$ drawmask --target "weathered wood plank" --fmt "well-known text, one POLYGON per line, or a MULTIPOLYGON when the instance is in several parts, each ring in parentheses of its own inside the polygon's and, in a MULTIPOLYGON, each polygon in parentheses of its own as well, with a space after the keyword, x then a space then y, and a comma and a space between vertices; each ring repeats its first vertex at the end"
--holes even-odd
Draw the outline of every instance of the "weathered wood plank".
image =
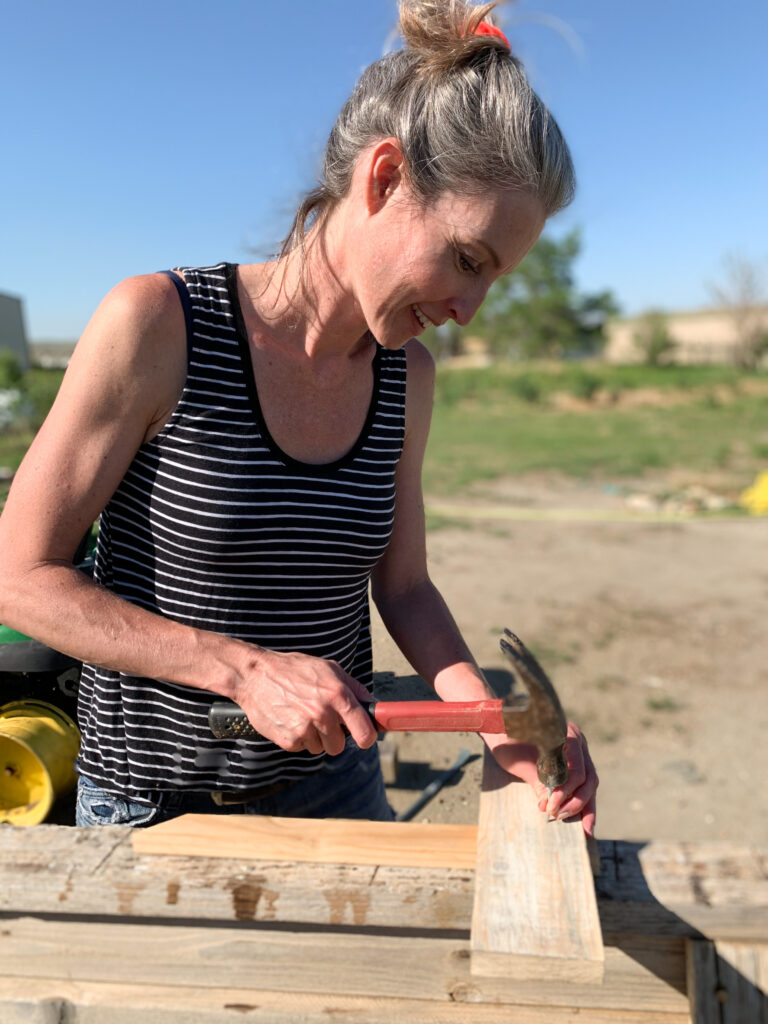
POLYGON ((620 933, 630 919, 633 934, 672 934, 723 939, 762 941, 768 933, 768 847, 752 847, 732 841, 711 841, 692 843, 654 840, 647 842, 598 841, 601 857, 601 873, 595 881, 604 935, 620 933))
POLYGON ((471 933, 472 967, 473 974, 569 981, 575 983, 599 981, 603 976, 604 954, 592 873, 581 822, 548 823, 545 815, 538 810, 533 792, 525 784, 504 773, 486 751, 479 819, 474 906, 471 933))
POLYGON ((638 850, 638 868, 648 887, 649 893, 657 902, 710 938, 764 941, 768 935, 768 848, 714 841, 694 842, 653 841, 638 850))
POLYGON ((95 982, 74 982, 59 979, 0 977, 0 1019, 6 1024, 127 1024, 231 1024, 240 1020, 252 1024, 392 1024, 393 1020, 416 1024, 509 1024, 513 1019, 515 1024, 688 1024, 688 1012, 666 1013, 648 1010, 585 1010, 556 1007, 514 1007, 514 1018, 507 1004, 434 1003, 430 1001, 305 993, 283 993, 256 989, 241 989, 124 985, 95 982))
POLYGON ((768 1024, 768 943, 711 942, 706 940, 686 940, 687 981, 692 1024, 768 1024))
POLYGON ((190 857, 234 857, 297 862, 334 863, 421 867, 448 867, 471 868, 475 864, 476 826, 329 819, 284 818, 255 815, 235 815, 223 817, 188 814, 148 828, 135 830, 132 840, 135 852, 146 854, 172 854, 190 857))
POLYGON ((53 825, 27 829, 7 827, 0 830, 0 911, 19 913, 58 913, 155 918, 213 920, 221 922, 247 921, 461 931, 469 932, 474 872, 467 869, 378 867, 172 856, 135 855, 131 842, 133 830, 124 826, 76 829, 53 825))
POLYGON ((97 923, 59 919, 16 918, 3 921, 0 930, 0 977, 55 978, 69 982, 127 985, 269 990, 380 998, 397 997, 451 1004, 551 1007, 631 1011, 640 1006, 652 1013, 687 1013, 683 941, 674 939, 655 946, 651 941, 608 950, 605 982, 575 986, 566 981, 524 982, 503 978, 482 978, 469 973, 469 942, 440 937, 418 938, 350 932, 293 932, 263 927, 222 927, 101 921, 97 923))
MULTIPOLYGON (((24 828, 0 827, 0 911, 19 913, 61 913, 154 918, 270 922, 469 931, 472 910, 474 871, 469 869, 379 867, 136 855, 131 844, 132 829, 123 826, 82 829, 51 825, 24 828)), ((673 936, 758 941, 768 936, 768 883, 763 866, 768 860, 768 851, 726 841, 691 844, 655 842, 648 844, 599 840, 602 868, 596 883, 604 941, 620 941, 623 935, 673 936)))

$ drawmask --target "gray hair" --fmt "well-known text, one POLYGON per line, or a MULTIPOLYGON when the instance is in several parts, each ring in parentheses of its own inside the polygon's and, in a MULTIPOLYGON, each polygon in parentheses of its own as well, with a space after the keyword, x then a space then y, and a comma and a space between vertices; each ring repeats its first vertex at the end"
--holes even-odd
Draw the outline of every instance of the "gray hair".
POLYGON ((474 33, 496 4, 473 5, 462 0, 400 0, 400 28, 407 48, 386 55, 366 68, 340 113, 326 144, 319 185, 304 197, 282 249, 282 255, 303 245, 307 231, 348 194, 355 166, 361 153, 380 138, 395 137, 402 147, 408 181, 416 199, 426 202, 444 193, 475 194, 494 186, 528 192, 538 197, 547 217, 569 204, 575 190, 575 175, 568 147, 555 120, 529 84, 522 67, 499 36, 474 33))

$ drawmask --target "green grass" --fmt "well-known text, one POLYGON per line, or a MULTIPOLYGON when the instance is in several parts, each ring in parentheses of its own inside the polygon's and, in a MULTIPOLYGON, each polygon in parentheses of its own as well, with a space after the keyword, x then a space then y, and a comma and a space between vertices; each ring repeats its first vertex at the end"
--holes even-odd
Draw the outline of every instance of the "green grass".
MULTIPOLYGON (((463 370, 439 368, 432 428, 425 465, 425 490, 432 496, 455 496, 473 483, 532 471, 557 470, 572 476, 613 479, 641 475, 647 470, 684 467, 697 473, 724 469, 748 485, 768 461, 768 373, 746 375, 731 367, 660 367, 510 363, 463 370), (641 388, 665 392, 674 390, 681 403, 659 408, 626 408, 606 402, 605 398, 641 388), (580 400, 582 411, 566 411, 555 407, 554 395, 565 392, 580 400)), ((14 427, 0 433, 0 466, 17 469, 61 382, 62 371, 34 369, 24 375, 25 413, 14 427)), ((431 520, 431 529, 445 524, 431 520)), ((8 489, 0 487, 0 501, 8 489)))
MULTIPOLYGON (((624 391, 648 388, 665 391, 692 391, 719 388, 737 392, 745 375, 736 368, 728 366, 678 366, 660 367, 636 366, 613 366, 594 362, 580 363, 502 363, 489 366, 457 370, 444 366, 438 367, 437 396, 440 405, 452 405, 474 397, 491 395, 516 397, 532 403, 541 401, 558 392, 565 392, 586 400, 592 399, 601 389, 614 397, 624 391)), ((749 375, 768 383, 768 373, 749 375)))
POLYGON ((433 422, 425 465, 425 490, 431 495, 454 495, 474 483, 529 471, 557 470, 575 477, 614 478, 640 475, 647 470, 685 467, 693 471, 728 470, 743 478, 745 486, 764 465, 768 436, 768 374, 750 376, 765 386, 765 394, 744 393, 740 385, 746 378, 730 367, 677 368, 566 366, 555 369, 500 367, 466 370, 445 370, 439 373, 433 422), (586 397, 602 389, 615 392, 643 387, 684 392, 682 404, 634 408, 590 403, 586 397), (586 411, 560 410, 550 400, 557 391, 577 394, 580 388, 586 411), (536 400, 521 395, 519 384, 521 377, 532 395, 534 385, 538 388, 536 400))

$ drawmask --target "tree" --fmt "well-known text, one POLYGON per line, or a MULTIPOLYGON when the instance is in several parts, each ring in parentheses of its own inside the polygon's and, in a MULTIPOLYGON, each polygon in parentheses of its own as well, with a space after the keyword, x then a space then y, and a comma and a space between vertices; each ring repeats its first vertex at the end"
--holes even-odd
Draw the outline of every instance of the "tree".
POLYGON ((494 354, 514 358, 559 358, 566 354, 583 354, 597 351, 603 342, 602 330, 606 319, 618 311, 615 299, 609 291, 591 294, 579 294, 575 284, 573 266, 581 247, 579 231, 574 230, 558 240, 543 236, 512 275, 503 276, 493 285, 480 312, 480 328, 494 354))
POLYGON ((677 345, 669 332, 667 317, 660 311, 652 310, 647 312, 641 317, 633 338, 634 344, 641 351, 645 365, 657 366, 668 361, 677 345))
POLYGON ((723 284, 710 285, 710 289, 717 302, 730 312, 735 327, 737 343, 736 362, 744 369, 756 369, 768 351, 768 315, 765 308, 768 298, 765 273, 756 262, 731 254, 724 259, 725 271, 723 284))

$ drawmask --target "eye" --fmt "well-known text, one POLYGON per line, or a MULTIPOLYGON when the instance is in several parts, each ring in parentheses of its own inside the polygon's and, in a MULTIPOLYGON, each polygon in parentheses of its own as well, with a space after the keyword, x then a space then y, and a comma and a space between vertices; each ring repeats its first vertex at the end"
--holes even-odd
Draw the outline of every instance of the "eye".
POLYGON ((460 249, 456 249, 457 263, 462 272, 472 273, 475 274, 479 273, 479 266, 464 253, 460 249))

